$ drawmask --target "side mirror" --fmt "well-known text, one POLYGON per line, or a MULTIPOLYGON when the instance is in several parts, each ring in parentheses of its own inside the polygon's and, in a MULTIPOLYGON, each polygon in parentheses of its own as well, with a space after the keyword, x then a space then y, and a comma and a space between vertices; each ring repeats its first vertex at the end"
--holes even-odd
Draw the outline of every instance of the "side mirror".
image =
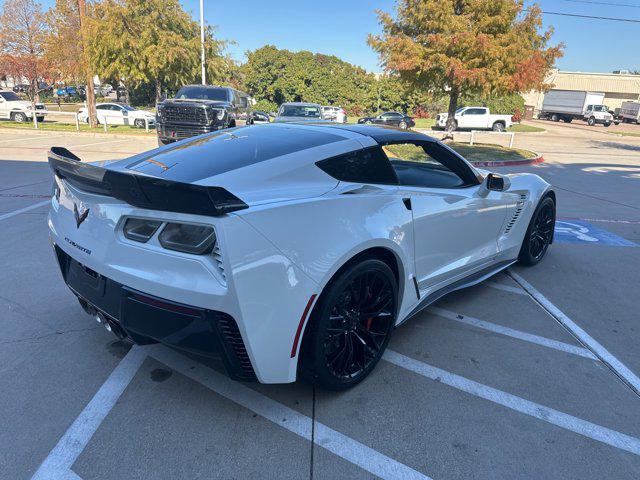
POLYGON ((492 191, 500 191, 500 192, 508 190, 511 186, 510 180, 508 177, 493 173, 489 173, 480 187, 478 192, 478 196, 485 197, 492 191))
POLYGON ((272 117, 276 118, 275 117, 277 116, 275 112, 269 112, 269 116, 272 117))

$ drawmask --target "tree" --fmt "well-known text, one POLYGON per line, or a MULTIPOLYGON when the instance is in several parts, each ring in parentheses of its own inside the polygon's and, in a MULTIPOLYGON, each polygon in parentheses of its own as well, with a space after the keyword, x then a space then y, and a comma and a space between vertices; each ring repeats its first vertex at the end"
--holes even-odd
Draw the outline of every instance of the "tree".
POLYGON ((2 74, 12 77, 14 81, 21 81, 26 78, 30 86, 28 93, 34 108, 40 92, 40 82, 48 78, 49 72, 49 65, 43 57, 43 42, 47 29, 41 5, 34 0, 6 0, 0 13, 0 69, 2 74))
MULTIPOLYGON (((200 39, 198 23, 184 10, 178 0, 107 0, 95 5, 95 16, 92 27, 93 32, 89 46, 91 63, 107 77, 119 79, 126 87, 137 84, 148 83, 154 84, 156 101, 161 101, 163 88, 175 89, 186 83, 194 82, 200 75, 200 39)), ((208 73, 212 77, 221 70, 215 68, 223 65, 226 72, 230 67, 225 62, 218 61, 225 44, 213 38, 212 28, 208 27, 205 33, 205 46, 207 53, 208 73)))
POLYGON ((385 12, 377 11, 383 30, 382 35, 369 35, 368 42, 379 55, 383 66, 389 71, 398 73, 403 80, 421 89, 445 94, 449 97, 447 129, 452 130, 454 126, 454 115, 460 96, 483 95, 502 95, 534 89, 545 89, 544 79, 547 72, 562 54, 563 44, 553 47, 548 46, 553 29, 540 33, 542 23, 540 9, 535 5, 523 11, 523 0, 398 0, 395 18, 385 12))
POLYGON ((44 54, 50 64, 54 65, 60 78, 77 83, 85 82, 86 73, 80 24, 80 16, 77 0, 56 0, 55 5, 45 15, 45 19, 48 26, 48 33, 45 38, 44 45, 44 54))

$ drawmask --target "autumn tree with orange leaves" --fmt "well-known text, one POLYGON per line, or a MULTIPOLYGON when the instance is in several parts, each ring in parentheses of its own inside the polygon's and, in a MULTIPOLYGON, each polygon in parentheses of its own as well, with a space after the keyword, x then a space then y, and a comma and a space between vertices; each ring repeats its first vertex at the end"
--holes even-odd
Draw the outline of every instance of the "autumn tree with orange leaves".
POLYGON ((524 10, 523 0, 397 0, 395 17, 383 11, 377 11, 383 30, 382 34, 369 36, 368 42, 379 55, 383 66, 388 71, 398 73, 402 79, 415 87, 436 93, 445 93, 449 98, 447 130, 454 129, 454 115, 460 96, 475 95, 500 95, 546 88, 544 80, 548 71, 562 54, 564 45, 548 46, 553 30, 542 31, 541 11, 536 5, 524 10))

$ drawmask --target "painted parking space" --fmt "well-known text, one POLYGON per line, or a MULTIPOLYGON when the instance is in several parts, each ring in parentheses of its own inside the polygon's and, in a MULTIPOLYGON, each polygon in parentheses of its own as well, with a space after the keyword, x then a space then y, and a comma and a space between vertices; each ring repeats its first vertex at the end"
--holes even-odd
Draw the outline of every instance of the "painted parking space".
POLYGON ((593 224, 582 220, 557 220, 555 228, 554 242, 570 244, 583 244, 628 247, 638 247, 638 244, 633 242, 593 224))

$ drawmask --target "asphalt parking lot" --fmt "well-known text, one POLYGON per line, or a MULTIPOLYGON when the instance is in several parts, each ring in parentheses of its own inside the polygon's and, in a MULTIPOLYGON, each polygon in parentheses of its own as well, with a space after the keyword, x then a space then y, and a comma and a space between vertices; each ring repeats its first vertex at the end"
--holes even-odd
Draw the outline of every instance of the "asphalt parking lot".
POLYGON ((0 289, 0 479, 172 479, 177 478, 360 479, 640 479, 640 329, 638 318, 640 271, 640 138, 614 136, 599 129, 588 130, 544 121, 545 134, 517 134, 516 146, 543 153, 546 162, 534 166, 497 169, 506 172, 529 171, 539 174, 555 186, 558 197, 558 233, 543 263, 533 268, 514 267, 475 287, 451 294, 394 332, 386 357, 369 378, 355 388, 342 394, 317 390, 303 383, 269 386, 228 381, 218 363, 189 357, 161 346, 132 347, 120 341, 85 314, 61 280, 47 235, 46 216, 51 177, 44 156, 51 145, 65 146, 85 160, 121 158, 156 146, 155 139, 0 131, 0 255, 3 267, 0 289))

